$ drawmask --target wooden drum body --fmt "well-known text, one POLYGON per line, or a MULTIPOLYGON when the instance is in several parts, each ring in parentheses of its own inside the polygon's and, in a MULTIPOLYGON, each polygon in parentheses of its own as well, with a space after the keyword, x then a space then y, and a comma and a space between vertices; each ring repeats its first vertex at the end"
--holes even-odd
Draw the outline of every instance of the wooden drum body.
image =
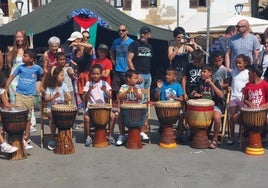
POLYGON ((97 147, 99 148, 106 147, 108 146, 108 142, 106 136, 106 126, 108 123, 110 119, 110 115, 112 107, 112 105, 108 104, 93 104, 88 107, 88 110, 91 121, 95 126, 95 136, 93 140, 93 147, 97 147))
POLYGON ((163 131, 161 135, 160 140, 159 146, 165 148, 174 148, 177 146, 174 136, 172 124, 174 124, 178 121, 181 105, 181 103, 177 101, 159 101, 155 103, 155 108, 156 114, 160 123, 163 128, 163 131))
POLYGON ((58 105, 53 105, 51 106, 51 110, 53 117, 53 118, 55 125, 58 129, 58 133, 56 147, 54 150, 55 155, 56 154, 70 154, 75 152, 72 140, 71 128, 74 124, 77 112, 77 108, 75 105, 71 105, 57 104, 58 105))
POLYGON ((23 134, 25 130, 28 116, 29 109, 28 111, 26 108, 17 107, 15 108, 5 108, 0 111, 4 130, 8 133, 8 143, 18 148, 19 149, 15 152, 11 154, 6 154, 6 159, 20 160, 21 159, 27 158, 27 153, 24 148, 23 138, 23 134))
POLYGON ((187 109, 185 118, 190 127, 192 132, 194 135, 191 146, 194 148, 200 148, 200 149, 204 148, 208 148, 209 143, 208 138, 206 131, 207 128, 211 125, 213 117, 214 111, 214 105, 215 105, 214 101, 207 99, 192 99, 187 101, 187 105, 186 109, 187 109))
POLYGON ((267 108, 252 108, 242 107, 241 110, 242 117, 243 123, 248 130, 249 130, 249 134, 248 145, 246 148, 245 153, 251 155, 259 156, 264 154, 264 151, 261 140, 261 136, 260 133, 264 126, 266 122, 267 114, 267 108))
POLYGON ((147 107, 146 104, 127 103, 125 104, 121 104, 120 107, 120 112, 122 124, 128 128, 129 130, 127 143, 126 148, 131 149, 141 149, 142 147, 142 145, 140 135, 140 129, 142 125, 144 125, 146 118, 147 111, 147 107))

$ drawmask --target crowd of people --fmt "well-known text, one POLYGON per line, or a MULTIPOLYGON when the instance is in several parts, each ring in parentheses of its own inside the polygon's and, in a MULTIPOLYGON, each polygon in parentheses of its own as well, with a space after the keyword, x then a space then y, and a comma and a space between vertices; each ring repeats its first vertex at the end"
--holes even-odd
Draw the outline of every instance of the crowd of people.
MULTIPOLYGON (((99 44, 96 48, 96 53, 93 45, 89 41, 90 35, 89 31, 73 32, 68 39, 71 56, 69 62, 59 39, 56 35, 48 39, 48 49, 43 55, 43 67, 36 64, 36 53, 29 46, 25 31, 19 30, 15 33, 13 46, 9 47, 6 61, 10 74, 6 81, 5 75, 1 73, 0 91, 2 107, 13 107, 20 106, 29 109, 26 129, 24 135, 24 143, 25 149, 31 149, 30 133, 35 131, 34 97, 40 92, 46 104, 46 113, 50 119, 51 137, 48 143, 48 148, 53 151, 56 146, 55 137, 56 129, 50 107, 55 104, 74 104, 78 106, 82 104, 84 108, 84 128, 85 146, 92 146, 90 117, 88 111, 88 107, 93 104, 108 103, 112 100, 114 104, 131 103, 142 103, 147 96, 142 96, 141 89, 150 89, 152 83, 151 68, 153 53, 153 47, 149 41, 152 33, 150 28, 146 26, 141 27, 138 39, 134 40, 128 36, 128 27, 122 23, 118 28, 119 37, 114 40, 110 48, 107 44, 99 44)), ((230 120, 231 134, 227 144, 232 144, 236 141, 234 132, 235 126, 239 122, 240 108, 245 105, 251 108, 262 107, 268 108, 268 83, 264 80, 268 80, 268 48, 267 44, 268 38, 265 34, 252 34, 248 31, 250 27, 247 20, 240 20, 237 25, 227 27, 225 35, 218 38, 210 48, 210 64, 204 64, 204 52, 186 33, 183 27, 177 27, 173 32, 174 40, 170 41, 167 49, 170 66, 166 71, 164 80, 157 80, 156 87, 152 90, 156 100, 167 101, 177 101, 184 103, 190 99, 203 98, 209 99, 215 102, 213 119, 214 131, 208 147, 214 150, 217 146, 222 114, 226 108, 224 91, 231 91, 230 106, 230 120)), ((127 137, 124 126, 121 121, 120 112, 111 111, 109 122, 109 133, 107 137, 109 144, 119 146, 125 144, 127 137), (119 135, 116 140, 113 133, 116 116, 118 117, 119 135)), ((178 119, 177 140, 180 144, 184 144, 183 131, 184 127, 183 114, 178 119)), ((1 151, 9 153, 14 152, 18 149, 6 143, 0 134, 1 151)), ((141 126, 141 139, 150 139, 141 126)), ((0 54, 0 69, 3 65, 2 53, 0 54)), ((264 138, 267 133, 263 131, 264 138)))

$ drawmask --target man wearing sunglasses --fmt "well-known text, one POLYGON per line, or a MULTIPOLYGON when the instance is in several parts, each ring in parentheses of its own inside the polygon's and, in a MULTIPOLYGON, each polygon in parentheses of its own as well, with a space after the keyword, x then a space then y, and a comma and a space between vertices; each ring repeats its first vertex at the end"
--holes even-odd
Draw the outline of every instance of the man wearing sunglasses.
POLYGON ((251 64, 256 64, 258 60, 259 44, 258 40, 257 40, 256 36, 255 36, 249 32, 249 24, 247 20, 243 19, 238 22, 236 26, 237 30, 237 34, 233 35, 228 42, 226 47, 227 49, 225 57, 225 62, 226 66, 229 71, 236 68, 235 65, 235 59, 237 55, 242 54, 243 54, 250 57, 251 59, 251 64))
POLYGON ((126 26, 127 25, 122 24, 118 26, 118 31, 119 37, 113 41, 110 51, 110 54, 111 60, 114 66, 113 78, 112 82, 113 98, 114 99, 116 99, 116 97, 121 86, 121 85, 125 84, 125 74, 128 69, 127 59, 128 49, 129 45, 134 41, 128 36, 128 30, 126 26))

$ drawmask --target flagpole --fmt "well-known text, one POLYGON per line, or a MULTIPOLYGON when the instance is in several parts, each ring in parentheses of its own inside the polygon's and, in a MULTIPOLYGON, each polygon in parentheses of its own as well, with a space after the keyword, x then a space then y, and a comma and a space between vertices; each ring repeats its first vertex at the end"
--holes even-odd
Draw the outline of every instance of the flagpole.
POLYGON ((209 41, 210 37, 210 0, 207 0, 207 29, 206 36, 207 34, 206 39, 206 53, 207 51, 206 56, 206 64, 210 63, 208 62, 209 58, 209 54, 210 40, 209 41))

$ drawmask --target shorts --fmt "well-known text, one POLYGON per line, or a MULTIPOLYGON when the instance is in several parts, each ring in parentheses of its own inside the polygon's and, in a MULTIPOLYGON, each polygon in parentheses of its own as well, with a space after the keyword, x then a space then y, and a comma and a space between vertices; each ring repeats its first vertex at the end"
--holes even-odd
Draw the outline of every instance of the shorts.
POLYGON ((112 88, 113 91, 119 91, 119 90, 121 86, 121 85, 125 84, 126 81, 125 74, 124 72, 120 72, 114 71, 113 73, 112 88))
POLYGON ((89 72, 81 72, 80 74, 79 72, 78 81, 78 91, 79 95, 82 95, 83 94, 83 90, 85 85, 87 82, 88 80, 89 82, 89 72))
POLYGON ((28 122, 31 118, 32 112, 33 107, 34 109, 34 101, 35 97, 33 96, 29 96, 18 93, 16 95, 16 106, 24 107, 28 109, 29 111, 28 116, 28 120, 27 118, 28 122))
POLYGON ((230 107, 235 106, 237 106, 242 107, 243 105, 242 97, 235 96, 231 96, 230 101, 230 107))
POLYGON ((218 111, 218 112, 222 113, 221 109, 217 106, 214 106, 214 111, 218 111))

